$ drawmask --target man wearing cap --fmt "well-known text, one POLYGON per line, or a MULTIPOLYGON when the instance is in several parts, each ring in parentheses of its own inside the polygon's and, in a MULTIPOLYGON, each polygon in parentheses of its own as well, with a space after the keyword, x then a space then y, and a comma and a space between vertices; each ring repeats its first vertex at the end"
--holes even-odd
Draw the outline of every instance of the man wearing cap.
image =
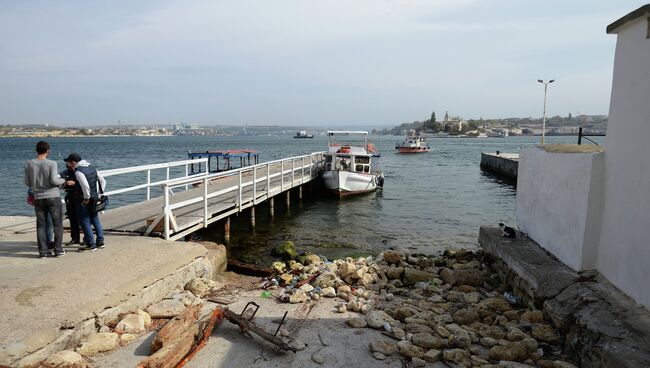
POLYGON ((82 230, 83 230, 85 247, 80 247, 78 251, 95 251, 99 248, 104 248, 104 243, 103 230, 96 208, 96 204, 99 198, 99 193, 104 191, 106 183, 105 179, 98 172, 88 161, 82 160, 79 154, 72 153, 65 159, 75 170, 76 186, 81 193, 76 200, 76 210, 82 230), (91 226, 95 228, 96 235, 95 239, 91 226))
POLYGON ((62 237, 63 233, 62 220, 62 209, 59 188, 64 184, 64 180, 59 176, 56 162, 46 159, 49 153, 50 147, 48 143, 44 141, 39 141, 36 146, 37 158, 30 160, 25 163, 25 184, 32 190, 34 198, 34 205, 37 222, 37 238, 39 257, 44 258, 51 254, 48 245, 46 230, 46 225, 48 214, 51 218, 53 223, 54 233, 53 243, 54 252, 54 256, 60 257, 66 254, 62 249, 62 237))
POLYGON ((81 194, 77 187, 76 172, 73 163, 67 159, 63 159, 66 163, 66 169, 60 172, 60 176, 67 181, 64 190, 66 194, 64 199, 65 203, 66 211, 70 226, 70 230, 71 240, 64 245, 68 245, 81 244, 80 239, 80 225, 76 209, 76 204, 81 194))

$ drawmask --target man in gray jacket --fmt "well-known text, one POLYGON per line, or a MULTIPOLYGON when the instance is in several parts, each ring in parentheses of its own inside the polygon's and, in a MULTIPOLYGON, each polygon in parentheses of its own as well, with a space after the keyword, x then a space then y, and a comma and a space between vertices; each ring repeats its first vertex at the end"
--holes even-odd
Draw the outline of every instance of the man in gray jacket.
POLYGON ((53 240, 55 257, 62 257, 65 253, 62 248, 63 227, 62 224, 62 206, 59 188, 64 184, 64 180, 59 175, 56 162, 47 159, 50 147, 48 143, 44 141, 39 141, 36 146, 37 158, 30 160, 25 163, 25 184, 32 189, 34 196, 34 205, 37 222, 37 238, 39 255, 42 259, 49 255, 46 229, 47 213, 51 216, 53 222, 54 238, 53 240))

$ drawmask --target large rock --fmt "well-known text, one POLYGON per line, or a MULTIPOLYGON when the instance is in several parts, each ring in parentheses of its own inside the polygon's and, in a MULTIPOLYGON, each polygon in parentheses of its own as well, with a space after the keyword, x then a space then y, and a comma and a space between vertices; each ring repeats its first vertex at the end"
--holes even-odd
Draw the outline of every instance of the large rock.
POLYGON ((118 347, 118 341, 119 335, 116 333, 98 333, 91 336, 88 341, 81 344, 77 349, 78 353, 84 356, 93 355, 98 353, 112 350, 118 347))
POLYGON ((128 314, 123 317, 121 321, 117 324, 115 328, 115 332, 120 333, 139 334, 145 331, 145 323, 144 319, 141 315, 137 314, 128 314))
POLYGON ((543 312, 540 310, 528 310, 530 311, 525 311, 521 316, 521 320, 526 321, 530 323, 542 323, 543 321, 543 312))
POLYGON ((142 317, 144 322, 145 327, 147 327, 150 325, 151 325, 152 320, 149 314, 146 312, 142 310, 138 310, 136 313, 142 317))
POLYGON ((481 326, 478 331, 481 337, 489 337, 498 340, 504 338, 506 335, 506 333, 501 327, 497 326, 481 326))
POLYGON ((171 318, 181 313, 185 309, 185 305, 181 301, 172 299, 166 299, 147 307, 146 311, 150 316, 152 318, 171 318))
POLYGON ((413 344, 426 349, 441 348, 445 346, 446 344, 445 340, 434 336, 430 333, 426 332, 420 332, 413 335, 411 340, 413 344))
POLYGON ((367 322, 363 319, 355 317, 351 317, 353 318, 350 318, 346 321, 348 325, 354 328, 363 328, 367 326, 367 322))
POLYGON ((498 345, 491 348, 488 354, 490 359, 496 360, 515 361, 521 362, 525 360, 529 355, 529 348, 526 343, 521 341, 513 342, 504 345, 498 345))
POLYGON ((394 318, 402 322, 407 318, 412 316, 418 312, 413 308, 405 306, 404 306, 396 308, 392 313, 393 317, 394 318))
POLYGON ((352 275, 357 269, 357 266, 352 262, 344 262, 340 264, 338 269, 339 275, 341 278, 345 278, 352 275))
POLYGON ((376 352, 380 353, 385 356, 389 356, 397 352, 398 348, 396 344, 382 340, 375 340, 370 342, 370 347, 372 352, 376 352))
POLYGON ((402 252, 390 250, 388 250, 383 253, 383 259, 389 264, 397 264, 401 261, 404 256, 402 252))
POLYGON ((333 298, 331 297, 336 297, 336 292, 334 288, 332 287, 324 287, 326 288, 322 288, 321 292, 324 297, 333 298))
POLYGON ((56 353, 50 356, 43 362, 42 366, 46 368, 86 368, 88 365, 82 356, 78 353, 71 350, 64 350, 56 353))
POLYGON ((215 281, 204 278, 194 278, 185 285, 185 289, 188 290, 198 297, 202 297, 210 293, 216 285, 215 281))
POLYGON ((470 308, 464 308, 466 309, 461 309, 456 312, 453 316, 454 322, 455 322, 461 325, 468 325, 474 322, 480 321, 480 317, 478 313, 474 310, 470 308))
POLYGON ((422 357, 423 360, 429 363, 434 363, 440 360, 442 353, 440 350, 436 349, 429 349, 422 357))
POLYGON ((322 263, 322 260, 318 255, 314 254, 309 254, 305 256, 305 260, 306 264, 314 264, 318 265, 322 263))
POLYGON ((388 279, 392 280, 401 278, 404 272, 404 267, 397 267, 393 266, 388 269, 386 273, 388 279))
POLYGON ((465 269, 453 270, 448 268, 444 268, 440 274, 440 278, 446 283, 450 285, 470 285, 477 286, 482 285, 483 281, 481 276, 481 272, 477 269, 465 269))
POLYGON ((175 292, 169 295, 166 299, 173 299, 178 300, 183 303, 186 307, 198 305, 203 305, 203 300, 195 295, 189 290, 184 290, 181 292, 175 292))
POLYGON ((403 281, 404 285, 413 285, 418 282, 431 280, 438 275, 431 273, 413 268, 412 267, 408 267, 404 269, 403 281))
POLYGON ((486 308, 492 311, 502 312, 508 311, 512 309, 511 305, 505 299, 497 297, 490 297, 492 298, 487 298, 481 301, 478 305, 482 307, 486 308))
POLYGON ((290 303, 294 304, 298 303, 302 303, 308 300, 310 300, 309 299, 303 290, 298 289, 291 295, 289 299, 290 303))
POLYGON ((385 312, 380 310, 373 310, 366 315, 366 321, 369 327, 376 329, 384 329, 384 323, 387 322, 390 324, 394 323, 396 321, 392 317, 385 312))
POLYGON ((334 287, 338 279, 335 273, 330 271, 326 271, 322 273, 315 279, 313 285, 322 288, 320 289, 330 288, 334 287))
POLYGON ((399 350, 402 355, 408 358, 415 358, 413 357, 419 358, 424 355, 424 350, 417 346, 406 340, 401 340, 397 345, 399 350))
POLYGON ((539 341, 545 342, 551 344, 557 344, 560 340, 558 335, 554 329, 550 326, 545 324, 533 324, 531 334, 533 338, 537 339, 539 341))
POLYGON ((464 362, 465 360, 469 359, 471 354, 467 351, 462 349, 449 349, 443 351, 443 359, 448 362, 451 362, 456 364, 460 364, 464 362))
POLYGON ((289 260, 295 258, 297 254, 294 243, 290 241, 287 241, 275 247, 272 251, 272 255, 283 258, 285 260, 289 260))

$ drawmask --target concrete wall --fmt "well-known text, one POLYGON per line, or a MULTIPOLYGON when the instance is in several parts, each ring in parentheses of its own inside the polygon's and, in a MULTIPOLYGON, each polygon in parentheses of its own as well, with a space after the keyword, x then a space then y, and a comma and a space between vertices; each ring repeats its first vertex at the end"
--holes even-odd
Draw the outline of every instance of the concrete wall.
POLYGON ((481 161, 480 165, 483 170, 489 171, 503 177, 517 181, 518 165, 518 154, 506 153, 500 153, 499 155, 490 153, 481 153, 481 161))
POLYGON ((606 145, 606 171, 604 205, 597 269, 615 285, 645 306, 650 308, 650 39, 646 38, 648 30, 648 19, 644 16, 629 23, 618 30, 612 89, 606 145))
POLYGON ((600 235, 600 216, 602 209, 604 156, 603 152, 593 153, 552 153, 540 148, 531 148, 520 151, 517 195, 516 200, 516 213, 519 229, 574 270, 588 269, 596 266, 597 249, 600 235))

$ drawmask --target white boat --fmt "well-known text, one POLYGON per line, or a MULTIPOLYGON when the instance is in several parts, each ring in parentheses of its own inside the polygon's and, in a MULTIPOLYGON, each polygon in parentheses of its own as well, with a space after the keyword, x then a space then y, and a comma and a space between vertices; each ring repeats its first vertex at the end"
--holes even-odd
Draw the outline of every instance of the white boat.
POLYGON ((340 197, 374 191, 378 187, 382 187, 384 178, 379 166, 379 154, 372 143, 368 142, 368 133, 364 131, 328 131, 328 150, 325 155, 325 167, 322 177, 325 187, 335 193, 340 197), (350 141, 345 143, 337 141, 342 137, 350 141))
POLYGON ((493 130, 489 130, 485 132, 486 136, 488 137, 505 138, 509 136, 508 131, 509 130, 503 129, 497 129, 493 130))
POLYGON ((430 152, 430 148, 425 138, 417 134, 416 134, 415 130, 411 129, 407 131, 405 139, 400 143, 395 146, 397 153, 421 153, 430 152))

